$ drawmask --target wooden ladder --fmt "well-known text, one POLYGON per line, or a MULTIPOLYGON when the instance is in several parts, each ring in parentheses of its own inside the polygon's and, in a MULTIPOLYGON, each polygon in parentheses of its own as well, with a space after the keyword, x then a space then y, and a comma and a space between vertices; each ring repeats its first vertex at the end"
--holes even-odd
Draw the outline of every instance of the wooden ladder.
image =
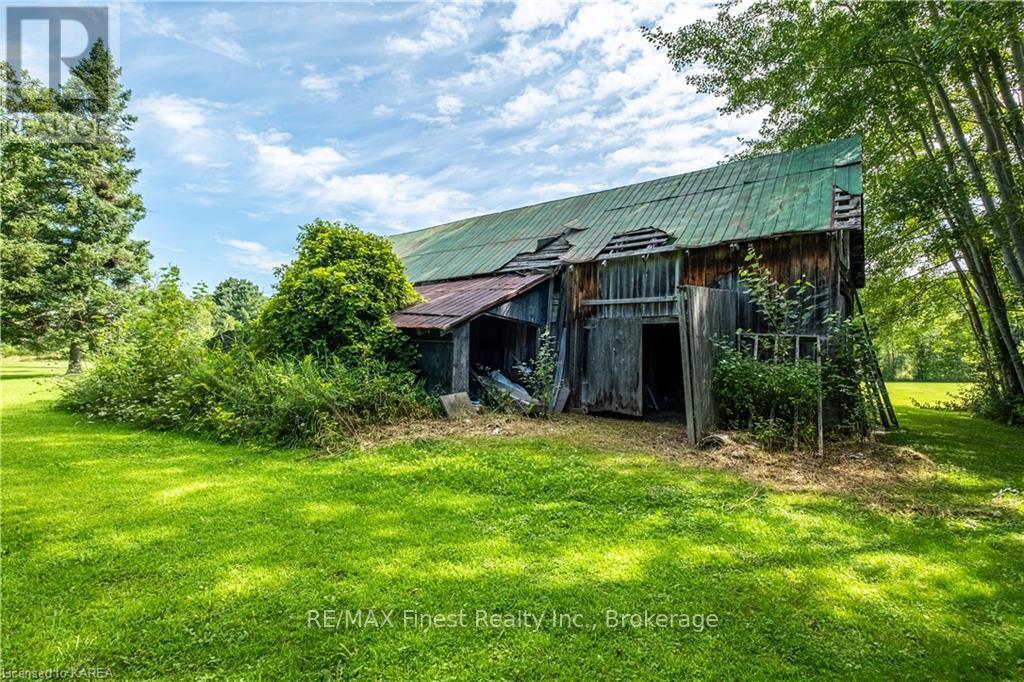
POLYGON ((873 343, 870 331, 859 296, 854 291, 854 299, 858 313, 861 319, 866 339, 870 378, 868 388, 872 401, 877 409, 882 426, 887 429, 899 429, 899 424, 888 394, 877 357, 873 347, 873 343))

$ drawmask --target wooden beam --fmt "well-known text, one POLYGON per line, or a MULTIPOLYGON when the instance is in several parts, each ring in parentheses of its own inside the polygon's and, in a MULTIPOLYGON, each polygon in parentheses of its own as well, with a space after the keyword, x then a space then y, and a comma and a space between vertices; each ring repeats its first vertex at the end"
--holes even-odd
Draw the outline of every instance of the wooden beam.
POLYGON ((676 300, 676 296, 669 295, 667 296, 647 297, 608 299, 585 299, 581 301, 581 305, 588 306, 616 305, 656 303, 671 302, 676 300))
POLYGON ((690 324, 687 301, 686 289, 681 287, 678 294, 679 304, 679 326, 680 348, 683 377, 684 406, 688 441, 692 444, 696 444, 698 437, 694 412, 694 405, 695 393, 693 383, 693 374, 691 360, 690 341, 690 324))
POLYGON ((466 322, 452 330, 452 352, 451 383, 449 393, 455 393, 468 391, 469 385, 470 324, 466 322))

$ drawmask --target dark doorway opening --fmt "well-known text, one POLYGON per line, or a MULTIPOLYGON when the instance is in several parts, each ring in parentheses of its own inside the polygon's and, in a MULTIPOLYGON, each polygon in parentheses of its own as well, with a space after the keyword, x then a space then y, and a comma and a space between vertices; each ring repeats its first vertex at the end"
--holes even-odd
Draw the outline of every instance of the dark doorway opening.
POLYGON ((683 378, 679 327, 677 323, 658 324, 643 324, 642 354, 643 412, 645 417, 660 417, 671 418, 684 412, 683 378))
POLYGON ((516 382, 522 382, 522 378, 515 368, 517 364, 532 360, 536 355, 538 339, 538 328, 531 324, 485 315, 472 321, 470 332, 470 367, 478 373, 483 367, 487 370, 499 370, 507 377, 516 382))

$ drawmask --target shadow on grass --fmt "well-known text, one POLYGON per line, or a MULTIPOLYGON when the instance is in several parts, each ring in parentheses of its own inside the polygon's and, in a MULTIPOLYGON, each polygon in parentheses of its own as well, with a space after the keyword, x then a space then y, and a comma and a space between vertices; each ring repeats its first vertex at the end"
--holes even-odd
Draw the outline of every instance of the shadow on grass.
POLYGON ((561 440, 487 439, 421 441, 327 461, 297 463, 295 452, 261 452, 108 425, 87 425, 36 402, 5 417, 3 512, 5 669, 110 666, 117 676, 239 678, 547 678, 811 677, 1004 678, 1016 675, 1024 636, 1021 521, 966 526, 956 521, 877 512, 838 497, 772 492, 721 474, 666 465, 652 456, 595 452, 561 440), (393 626, 327 629, 307 627, 309 610, 373 608, 429 614, 467 611, 467 628, 405 627, 399 612, 393 626), (621 612, 715 613, 722 625, 709 630, 606 627, 606 610, 621 612), (477 627, 475 611, 580 614, 582 627, 477 627))

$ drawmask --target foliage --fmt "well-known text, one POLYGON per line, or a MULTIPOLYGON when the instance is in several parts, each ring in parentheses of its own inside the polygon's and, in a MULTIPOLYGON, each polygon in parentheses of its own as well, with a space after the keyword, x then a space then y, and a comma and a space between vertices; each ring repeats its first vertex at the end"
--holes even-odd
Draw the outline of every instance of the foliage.
POLYGON ((920 377, 941 370, 914 361, 911 340, 924 335, 934 339, 933 348, 962 349, 959 363, 952 356, 943 371, 953 372, 967 364, 976 369, 990 393, 1012 403, 1024 393, 1024 362, 1021 358, 1021 315, 1024 286, 1024 82, 1023 4, 1019 3, 919 2, 849 3, 779 2, 759 0, 749 3, 723 2, 714 18, 696 21, 677 30, 645 29, 646 34, 699 91, 723 97, 725 113, 764 113, 759 141, 750 141, 749 153, 797 147, 855 134, 863 137, 865 194, 869 197, 866 225, 869 268, 864 303, 886 346, 920 377))
POLYGON ((106 337, 90 371, 66 383, 61 406, 97 418, 124 421, 144 426, 203 434, 230 441, 252 441, 285 446, 312 445, 329 449, 345 445, 361 426, 429 414, 436 408, 410 371, 396 369, 379 360, 368 359, 354 365, 343 362, 339 357, 286 359, 260 357, 242 343, 226 351, 210 341, 216 309, 209 296, 188 297, 181 291, 178 273, 173 269, 166 272, 153 293, 106 337))
POLYGON ((144 215, 142 200, 133 190, 139 171, 130 167, 135 155, 127 136, 135 120, 126 110, 130 94, 118 84, 119 71, 101 40, 93 45, 86 58, 73 67, 67 84, 57 93, 3 64, 4 108, 0 144, 4 147, 0 167, 0 208, 4 214, 0 234, 0 256, 4 264, 0 332, 7 341, 31 345, 36 348, 71 347, 70 371, 77 370, 83 348, 94 346, 98 332, 122 314, 147 272, 149 254, 146 242, 131 239, 134 226, 144 215), (85 132, 71 141, 54 138, 71 130, 85 132))
POLYGON ((779 281, 762 262, 762 258, 751 243, 744 258, 744 265, 740 267, 738 274, 742 283, 770 329, 778 335, 799 333, 813 321, 815 286, 803 275, 790 284, 779 281))
POLYGON ((815 439, 815 421, 811 417, 817 414, 817 400, 819 389, 819 377, 817 364, 809 360, 790 362, 765 362, 754 359, 750 354, 732 347, 721 348, 714 370, 712 388, 720 418, 726 424, 741 428, 750 428, 758 442, 767 449, 779 449, 797 440, 809 443, 815 439))
POLYGON ((861 319, 854 317, 840 320, 834 314, 822 322, 827 330, 825 344, 813 352, 821 354, 821 364, 808 357, 797 359, 795 335, 804 333, 813 320, 815 310, 814 287, 803 277, 788 285, 775 279, 751 245, 739 273, 740 281, 770 332, 760 337, 756 350, 748 332, 739 329, 739 347, 721 343, 713 372, 712 390, 721 420, 732 427, 750 429, 758 441, 767 449, 779 449, 788 443, 796 447, 816 441, 818 398, 829 411, 829 431, 842 435, 865 430, 873 418, 866 396, 870 350, 861 319))
POLYGON ((180 401, 179 388, 187 374, 202 363, 208 352, 206 342, 213 334, 213 308, 207 299, 190 300, 180 289, 180 275, 176 267, 163 271, 155 290, 145 293, 142 301, 104 335, 91 369, 79 378, 69 380, 63 402, 64 406, 81 411, 97 418, 105 418, 164 428, 184 423, 192 415, 189 406, 180 401))
POLYGON ((540 407, 535 413, 547 416, 554 397, 561 387, 560 383, 556 381, 557 359, 558 350, 555 337, 547 327, 540 334, 539 346, 536 356, 524 362, 515 365, 516 371, 521 375, 524 384, 540 407))
POLYGON ((954 412, 969 412, 983 418, 1004 423, 1013 426, 1024 426, 1024 400, 1011 399, 992 391, 990 387, 983 382, 964 383, 964 388, 955 395, 951 395, 933 402, 921 402, 911 397, 910 402, 916 407, 924 409, 942 410, 954 412))
POLYGON ((247 326, 257 318, 267 299, 256 284, 246 279, 231 277, 222 281, 215 287, 212 298, 217 307, 217 311, 215 325, 218 330, 226 330, 247 326))
POLYGON ((311 445, 329 450, 346 446, 359 429, 371 424, 395 422, 434 414, 436 402, 424 393, 413 372, 396 370, 381 361, 369 360, 350 366, 334 356, 317 362, 313 358, 269 360, 256 357, 242 345, 229 352, 213 350, 184 379, 178 390, 181 400, 189 402, 191 419, 178 425, 182 430, 210 434, 224 441, 254 441, 285 446, 311 445))
POLYGON ((385 238, 360 231, 356 226, 318 219, 300 228, 296 260, 278 269, 277 291, 266 304, 259 316, 256 333, 261 345, 267 352, 288 354, 295 356, 337 354, 345 361, 354 362, 375 358, 410 361, 410 349, 403 336, 390 322, 390 314, 416 300, 415 292, 405 276, 402 264, 385 238))

